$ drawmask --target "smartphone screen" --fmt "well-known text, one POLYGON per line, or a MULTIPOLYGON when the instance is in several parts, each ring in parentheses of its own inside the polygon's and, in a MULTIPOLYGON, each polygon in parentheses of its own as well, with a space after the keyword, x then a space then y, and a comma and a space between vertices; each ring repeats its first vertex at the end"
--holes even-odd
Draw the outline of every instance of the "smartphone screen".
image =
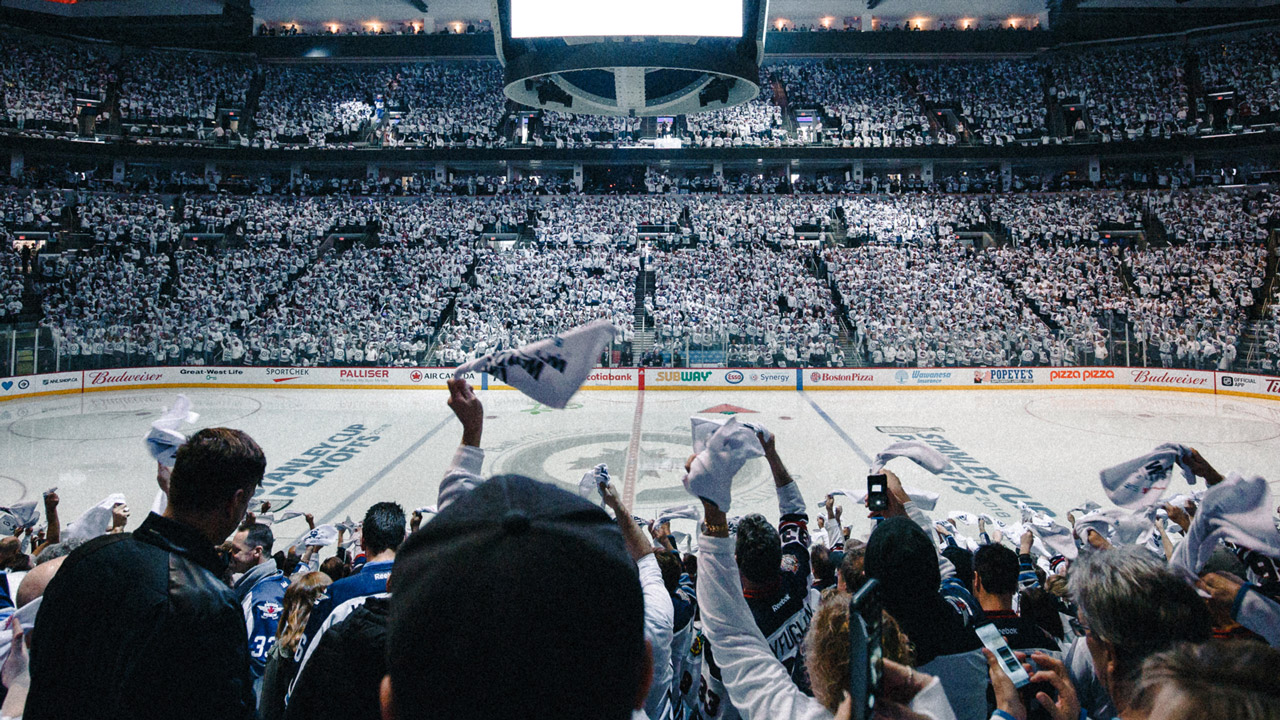
POLYGON ((990 623, 979 626, 975 629, 984 646, 996 656, 1002 667, 1013 682, 1015 687, 1020 688, 1028 684, 1030 679, 1026 671, 995 625, 990 623))
POLYGON ((869 475, 867 479, 868 505, 868 509, 872 511, 882 511, 888 508, 887 493, 887 476, 883 474, 869 475))
POLYGON ((882 605, 877 580, 867 580, 850 601, 850 687, 853 707, 851 717, 855 720, 868 720, 872 717, 875 703, 875 697, 880 688, 883 668, 881 635, 882 631, 882 605))

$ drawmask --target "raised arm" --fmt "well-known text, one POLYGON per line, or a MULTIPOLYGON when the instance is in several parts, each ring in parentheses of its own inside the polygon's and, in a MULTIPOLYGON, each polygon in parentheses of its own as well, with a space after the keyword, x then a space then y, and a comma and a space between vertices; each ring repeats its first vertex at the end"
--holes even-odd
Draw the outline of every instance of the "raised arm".
POLYGON ((484 453, 480 446, 483 428, 484 412, 482 403, 466 380, 454 379, 448 382, 450 394, 448 405, 462 425, 463 430, 460 444, 439 488, 437 508, 441 511, 454 500, 483 482, 480 472, 483 464, 484 453))

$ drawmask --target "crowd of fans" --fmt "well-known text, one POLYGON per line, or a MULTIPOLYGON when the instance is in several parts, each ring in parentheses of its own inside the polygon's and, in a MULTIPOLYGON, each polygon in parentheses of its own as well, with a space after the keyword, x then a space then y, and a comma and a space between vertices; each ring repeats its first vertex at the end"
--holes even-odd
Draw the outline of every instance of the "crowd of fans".
POLYGON ((344 364, 352 361, 412 365, 463 362, 485 348, 506 347, 595 318, 609 318, 630 333, 651 330, 631 359, 648 363, 689 363, 691 349, 715 351, 703 361, 748 365, 809 364, 948 365, 1121 363, 1222 369, 1266 367, 1280 356, 1269 308, 1275 300, 1266 245, 1277 203, 1273 194, 1210 190, 971 194, 912 192, 864 195, 539 195, 533 182, 461 177, 421 195, 236 195, 7 191, 0 198, 4 232, 11 242, 22 230, 50 229, 83 242, 12 254, 5 273, 7 316, 38 310, 53 342, 42 362, 52 369, 157 364, 344 364))
MULTIPOLYGON (((481 401, 465 380, 452 380, 447 403, 461 425, 461 441, 429 507, 426 495, 377 501, 355 522, 337 505, 320 524, 297 500, 262 502, 254 494, 291 474, 247 433, 224 427, 201 428, 158 464, 155 509, 132 529, 127 498, 117 493, 68 524, 56 490, 4 514, 14 533, 0 542, 6 580, 0 602, 11 641, 2 646, 5 717, 163 716, 282 719, 467 717, 808 720, 865 715, 952 720, 1210 717, 1237 720, 1272 717, 1280 705, 1280 539, 1265 478, 1233 472, 1225 477, 1197 450, 1180 446, 1138 460, 1168 473, 1177 461, 1194 485, 1184 494, 1144 493, 1136 503, 1104 475, 1094 500, 1061 516, 1028 500, 1009 521, 945 506, 883 466, 904 454, 948 477, 950 461, 922 442, 897 443, 874 461, 885 495, 858 500, 842 481, 811 477, 796 483, 784 459, 808 443, 732 419, 690 457, 683 472, 689 503, 648 519, 634 514, 606 466, 548 483, 528 478, 542 468, 508 467, 509 474, 484 477, 485 443, 496 444, 481 401), (778 514, 746 513, 734 477, 751 456, 765 459, 778 514), (1024 669, 1030 686, 1015 685, 1014 668, 1024 669)), ((378 440, 353 430, 352 447, 378 440)), ((286 462, 322 467, 324 458, 286 462)))
MULTIPOLYGON (((1118 49, 1065 49, 1031 60, 998 59, 958 62, 861 60, 781 61, 764 67, 760 96, 744 105, 688 116, 664 128, 697 147, 777 147, 816 143, 858 148, 932 145, 1126 141, 1238 130, 1273 119, 1280 88, 1280 46, 1273 32, 1208 39, 1187 46, 1159 44, 1118 49), (790 124, 791 109, 821 110, 814 134, 790 124), (1211 102, 1198 92, 1231 89, 1237 94, 1224 102, 1211 102)), ((350 147, 355 146, 502 147, 515 141, 516 131, 508 122, 501 67, 495 62, 458 61, 392 64, 262 64, 240 56, 132 50, 113 63, 94 48, 26 38, 6 38, 6 56, 0 67, 7 127, 35 133, 70 130, 73 118, 72 92, 99 98, 103 117, 118 116, 125 133, 154 141, 231 140, 260 147, 350 147), (219 104, 244 111, 238 131, 214 121, 219 104), (258 98, 249 91, 256 73, 264 74, 265 85, 258 98)), ((530 144, 569 147, 627 144, 641 139, 640 118, 611 118, 544 110, 531 126, 530 144)))
POLYGON ((650 254, 650 262, 658 282, 652 298, 645 297, 646 312, 653 317, 658 341, 653 351, 666 355, 685 349, 699 350, 728 345, 729 352, 752 363, 768 366, 827 365, 835 355, 835 311, 830 292, 806 267, 806 254, 799 250, 773 251, 759 241, 738 242, 731 250, 722 245, 650 254))
POLYGON ((455 320, 443 334, 434 356, 440 365, 453 366, 490 352, 509 349, 600 319, 609 320, 620 330, 619 344, 625 352, 634 335, 635 291, 640 259, 635 251, 606 246, 588 248, 557 248, 538 251, 482 252, 473 287, 461 288, 455 320))

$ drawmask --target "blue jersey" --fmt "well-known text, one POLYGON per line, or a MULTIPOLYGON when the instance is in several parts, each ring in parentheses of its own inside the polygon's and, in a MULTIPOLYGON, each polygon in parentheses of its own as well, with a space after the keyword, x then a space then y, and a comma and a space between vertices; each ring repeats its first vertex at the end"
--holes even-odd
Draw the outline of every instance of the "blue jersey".
POLYGON ((269 653, 276 641, 278 626, 283 614, 283 597, 291 581, 280 571, 275 569, 272 562, 271 572, 253 574, 242 587, 240 582, 235 589, 240 597, 248 635, 251 671, 256 683, 262 677, 269 653))
POLYGON ((320 628, 333 610, 344 603, 355 598, 385 593, 394 561, 380 561, 365 563, 359 572, 334 582, 327 588, 310 615, 304 635, 304 639, 295 655, 295 660, 301 660, 306 644, 316 637, 320 628))

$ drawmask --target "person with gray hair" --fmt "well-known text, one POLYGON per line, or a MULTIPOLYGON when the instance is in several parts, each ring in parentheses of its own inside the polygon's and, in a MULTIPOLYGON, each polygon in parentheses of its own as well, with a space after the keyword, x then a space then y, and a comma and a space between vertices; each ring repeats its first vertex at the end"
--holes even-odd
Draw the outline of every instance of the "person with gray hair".
MULTIPOLYGON (((1109 697, 1115 715, 1122 715, 1132 702, 1135 684, 1148 657, 1170 649, 1180 642, 1204 642, 1212 637, 1211 619, 1205 605, 1191 585, 1141 548, 1116 546, 1108 550, 1083 553, 1071 569, 1068 585, 1070 593, 1078 607, 1078 618, 1071 623, 1079 639, 1068 654, 1068 665, 1077 670, 1081 665, 1070 660, 1086 649, 1098 682, 1109 697)), ((1103 716, 1095 708, 1082 696, 1091 717, 1103 716)))

